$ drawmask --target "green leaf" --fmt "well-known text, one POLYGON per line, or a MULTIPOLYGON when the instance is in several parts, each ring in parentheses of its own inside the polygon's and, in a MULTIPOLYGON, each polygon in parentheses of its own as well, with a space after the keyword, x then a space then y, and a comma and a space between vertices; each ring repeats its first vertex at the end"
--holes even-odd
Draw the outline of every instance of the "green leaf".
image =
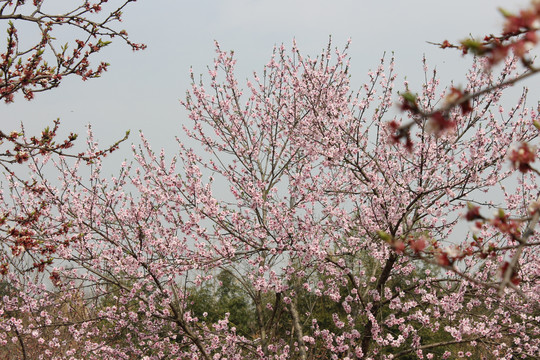
POLYGON ((498 7, 498 11, 506 18, 514 16, 515 15, 510 12, 501 7, 498 7))
POLYGON ((472 53, 476 55, 480 55, 484 54, 485 50, 483 43, 477 40, 473 39, 467 39, 462 41, 461 42, 461 43, 466 49, 471 51, 472 53))
POLYGON ((412 103, 416 103, 417 97, 416 95, 412 93, 407 91, 408 92, 406 92, 402 94, 401 95, 404 100, 409 102, 412 103))
POLYGON ((99 38, 97 45, 100 47, 104 47, 110 44, 111 43, 113 42, 111 41, 103 41, 100 39, 99 38))
POLYGON ((377 230, 377 235, 383 240, 386 242, 391 242, 392 240, 392 236, 384 231, 379 230, 378 232, 377 230))

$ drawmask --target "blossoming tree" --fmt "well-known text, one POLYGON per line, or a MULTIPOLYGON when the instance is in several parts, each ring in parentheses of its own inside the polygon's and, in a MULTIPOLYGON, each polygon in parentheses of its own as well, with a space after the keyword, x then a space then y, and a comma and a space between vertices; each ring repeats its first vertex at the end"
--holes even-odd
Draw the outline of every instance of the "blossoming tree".
MULTIPOLYGON (((134 149, 135 164, 125 164, 117 177, 108 179, 101 175, 101 159, 92 163, 90 177, 83 177, 75 163, 37 158, 29 163, 37 186, 30 191, 13 181, 8 198, 15 202, 11 213, 21 214, 26 231, 18 233, 5 267, 11 290, 4 297, 3 313, 11 315, 2 324, 4 344, 27 341, 45 357, 60 353, 79 358, 211 358, 218 356, 233 358, 388 358, 450 356, 451 350, 502 357, 538 354, 538 255, 531 246, 522 249, 519 290, 499 293, 488 285, 499 280, 503 254, 495 250, 512 246, 514 239, 488 228, 466 249, 460 246, 463 238, 451 236, 467 203, 491 205, 484 194, 496 184, 503 184, 513 171, 505 166, 507 150, 514 143, 532 140, 538 132, 532 123, 538 114, 524 105, 525 93, 511 110, 502 109, 499 90, 473 99, 470 112, 454 111, 455 131, 436 136, 430 120, 416 119, 411 152, 392 142, 393 127, 387 123, 392 116, 392 101, 395 78, 392 60, 370 73, 371 80, 358 93, 350 91, 346 52, 333 53, 330 47, 316 59, 304 58, 297 49, 278 48, 261 77, 256 76, 241 89, 235 78, 233 57, 220 49, 207 86, 195 82, 184 103, 194 126, 185 132, 206 151, 200 155, 180 142, 178 158, 167 161, 165 154, 155 155, 147 142, 134 149), (226 315, 214 323, 206 322, 204 313, 196 317, 190 295, 222 270, 236 277, 250 303, 252 334, 238 334, 226 315), (42 266, 36 274, 33 270, 34 243, 50 251, 50 266, 42 266), (320 303, 332 304, 331 322, 324 327, 309 309, 320 303), (439 272, 419 260, 431 252, 443 263, 455 265, 454 272, 439 272), (51 164, 59 170, 63 185, 55 186, 41 174, 51 164), (31 216, 37 212, 40 220, 33 223, 31 216), (68 333, 75 341, 64 340, 68 333)), ((469 72, 467 90, 471 92, 515 76, 515 62, 510 59, 498 78, 484 71, 480 59, 469 72)), ((427 112, 448 95, 433 76, 416 100, 427 112)), ((523 179, 517 192, 507 190, 505 208, 515 212, 523 211, 522 202, 537 190, 536 185, 523 179)), ((7 219, 3 225, 7 234, 17 219, 7 219)), ((90 137, 88 157, 95 147, 90 137)))
POLYGON ((500 103, 505 84, 523 75, 516 58, 507 58, 499 75, 489 71, 490 58, 478 58, 467 75, 468 83, 463 90, 441 87, 435 73, 425 69, 428 80, 419 94, 403 93, 405 113, 397 113, 393 107, 397 77, 391 59, 383 59, 358 92, 350 88, 348 54, 328 47, 316 58, 303 57, 294 44, 290 51, 278 47, 263 72, 241 86, 236 79, 234 56, 217 48, 217 57, 206 78, 193 84, 183 103, 192 124, 184 132, 197 146, 196 151, 180 139, 177 157, 155 152, 141 134, 141 145, 133 147, 134 163, 124 163, 118 175, 109 179, 101 173, 102 160, 90 133, 85 158, 94 160, 85 168, 85 159, 53 158, 51 153, 25 161, 32 174, 32 188, 13 180, 3 194, 3 301, 0 306, 0 342, 5 350, 22 358, 129 359, 317 359, 498 358, 536 358, 540 352, 539 264, 538 239, 532 226, 538 210, 534 203, 538 190, 534 170, 521 173, 508 164, 509 156, 519 170, 536 155, 523 145, 536 141, 538 112, 526 106, 526 90, 510 109, 500 103), (239 297, 244 317, 214 311, 212 289, 221 286, 220 301, 239 297), (494 219, 483 218, 478 206, 498 209, 494 219), (475 235, 463 233, 463 219, 475 221, 475 235), (46 179, 52 168, 58 172, 60 184, 46 179), (490 190, 501 187, 500 202, 490 190))

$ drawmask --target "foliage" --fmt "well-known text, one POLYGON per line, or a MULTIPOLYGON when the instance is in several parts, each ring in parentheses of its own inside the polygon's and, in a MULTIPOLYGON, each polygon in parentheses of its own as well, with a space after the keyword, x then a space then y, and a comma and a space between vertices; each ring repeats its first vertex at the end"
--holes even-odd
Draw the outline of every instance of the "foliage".
POLYGON ((213 284, 208 284, 190 289, 190 293, 188 299, 188 307, 194 316, 207 323, 211 324, 216 323, 221 319, 228 317, 230 325, 236 328, 236 332, 240 335, 249 337, 253 335, 255 330, 254 321, 255 311, 253 305, 249 300, 249 294, 231 272, 222 269, 217 276, 213 284))

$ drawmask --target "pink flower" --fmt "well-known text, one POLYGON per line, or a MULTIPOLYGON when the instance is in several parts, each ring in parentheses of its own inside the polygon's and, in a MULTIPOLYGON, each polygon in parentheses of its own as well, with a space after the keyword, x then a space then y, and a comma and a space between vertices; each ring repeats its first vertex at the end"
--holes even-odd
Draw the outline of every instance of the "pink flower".
POLYGON ((425 248, 426 246, 426 242, 423 237, 421 237, 417 239, 410 240, 409 244, 412 250, 416 253, 422 252, 425 248))
POLYGON ((525 142, 522 142, 518 147, 514 147, 510 149, 508 159, 512 162, 512 166, 516 169, 523 173, 528 172, 531 168, 530 163, 534 162, 536 157, 536 147, 532 146, 525 142))

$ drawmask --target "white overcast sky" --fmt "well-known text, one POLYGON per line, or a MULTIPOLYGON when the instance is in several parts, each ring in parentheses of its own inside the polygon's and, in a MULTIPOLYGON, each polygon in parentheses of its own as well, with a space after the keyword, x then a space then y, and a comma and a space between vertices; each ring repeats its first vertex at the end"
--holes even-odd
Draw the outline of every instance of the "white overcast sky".
MULTIPOLYGON (((426 41, 439 42, 445 39, 455 42, 466 37, 500 32, 503 21, 497 10, 498 5, 514 11, 528 4, 528 0, 505 1, 499 0, 457 0, 449 1, 427 0, 370 0, 139 0, 126 9, 122 25, 134 41, 147 43, 147 50, 135 53, 118 41, 103 51, 104 59, 112 64, 102 78, 83 82, 77 78, 68 79, 57 89, 37 95, 30 103, 18 96, 14 104, 0 104, 4 131, 14 130, 22 120, 30 130, 41 128, 59 117, 66 132, 74 131, 84 136, 86 123, 92 124, 96 137, 105 145, 121 137, 126 129, 131 129, 132 134, 129 142, 138 142, 137 130, 142 130, 156 150, 163 146, 170 152, 175 150, 174 136, 182 136, 181 124, 187 121, 186 113, 179 102, 189 87, 189 68, 193 67, 195 73, 205 73, 207 65, 213 64, 214 40, 218 40, 223 50, 235 50, 238 71, 243 79, 254 71, 260 72, 269 59, 274 45, 284 44, 290 46, 294 37, 303 54, 317 55, 326 45, 331 34, 334 46, 343 47, 349 37, 353 42, 350 48, 352 82, 360 85, 366 78, 366 73, 377 66, 383 53, 395 52, 398 80, 406 78, 415 84, 422 75, 421 58, 425 54, 431 67, 436 66, 444 80, 455 79, 458 84, 463 80, 469 61, 453 50, 441 50, 426 41)), ((129 146, 125 144, 122 157, 129 157, 129 146)), ((537 97, 528 104, 536 104, 537 97)), ((44 0, 50 2, 68 0, 44 0)))

